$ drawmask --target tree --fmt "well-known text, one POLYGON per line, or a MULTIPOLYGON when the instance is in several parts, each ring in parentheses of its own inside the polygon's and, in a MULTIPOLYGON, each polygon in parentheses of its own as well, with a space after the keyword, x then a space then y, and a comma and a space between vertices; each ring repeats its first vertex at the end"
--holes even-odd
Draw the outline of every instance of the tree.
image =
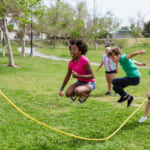
POLYGON ((45 15, 41 18, 38 21, 36 25, 36 29, 41 32, 47 34, 50 39, 51 37, 54 41, 54 47, 56 47, 56 38, 59 37, 65 37, 67 40, 67 38, 69 35, 70 31, 73 27, 74 10, 69 5, 65 3, 60 1, 61 0, 57 0, 55 5, 51 5, 51 7, 46 9, 45 11, 45 15))
POLYGON ((59 14, 61 13, 60 10, 60 0, 59 2, 58 0, 56 5, 51 7, 52 8, 47 8, 45 11, 45 15, 41 18, 39 19, 37 24, 36 29, 39 28, 38 30, 44 33, 46 33, 51 39, 53 36, 54 40, 54 47, 56 47, 56 37, 57 37, 60 30, 59 29, 58 22, 59 14))
POLYGON ((94 39, 94 46, 96 50, 96 44, 97 38, 105 38, 109 35, 110 35, 111 32, 116 30, 119 26, 119 22, 117 18, 115 17, 114 16, 109 10, 108 12, 107 12, 104 14, 99 15, 99 16, 94 18, 94 24, 89 18, 89 21, 87 25, 88 34, 88 38, 93 39, 94 39))
POLYGON ((99 26, 98 23, 99 17, 101 14, 97 8, 95 0, 93 0, 93 16, 92 21, 93 25, 92 26, 94 27, 91 28, 92 32, 92 36, 94 39, 94 48, 97 49, 97 39, 99 30, 99 26))
MULTIPOLYGON (((16 21, 16 23, 17 23, 19 27, 19 31, 21 35, 22 50, 21 55, 23 58, 25 55, 25 38, 26 30, 27 26, 31 25, 32 28, 32 26, 33 22, 44 13, 43 12, 44 7, 41 6, 41 0, 27 0, 29 1, 23 0, 19 0, 18 3, 18 9, 20 10, 19 13, 15 14, 13 15, 15 16, 13 16, 16 21)), ((31 57, 33 53, 31 51, 31 57)), ((29 29, 31 30, 33 29, 29 29)))
POLYGON ((84 34, 85 25, 83 20, 79 18, 78 18, 74 20, 73 19, 72 25, 73 23, 73 28, 71 28, 70 33, 71 34, 69 34, 71 38, 84 38, 85 32, 84 34))
POLYGON ((99 36, 105 38, 103 37, 108 37, 106 36, 111 34, 109 33, 116 31, 118 28, 120 24, 119 20, 115 17, 111 11, 107 11, 109 12, 105 12, 107 13, 103 15, 99 20, 99 28, 100 26, 99 36))
POLYGON ((76 9, 74 10, 76 10, 75 17, 72 22, 72 26, 71 24, 72 27, 70 31, 70 36, 73 38, 85 38, 86 34, 86 28, 85 28, 87 20, 88 12, 86 6, 86 2, 84 1, 77 3, 76 9))
POLYGON ((143 25, 144 23, 144 16, 141 15, 139 11, 137 14, 137 17, 131 18, 129 18, 131 32, 135 38, 136 42, 136 46, 138 41, 137 38, 140 37, 141 37, 143 25))
POLYGON ((2 27, 5 37, 7 45, 8 56, 9 58, 9 62, 8 66, 13 67, 15 67, 14 58, 13 59, 13 54, 10 42, 8 35, 8 31, 6 21, 6 17, 10 14, 14 13, 14 9, 16 8, 15 1, 16 0, 1 0, 0 3, 0 16, 2 20, 3 27, 2 27))
POLYGON ((61 13, 58 21, 59 23, 60 33, 59 33, 61 37, 65 37, 66 41, 66 43, 70 44, 68 42, 68 37, 72 36, 70 34, 70 33, 75 26, 74 23, 74 19, 72 18, 75 18, 75 12, 73 8, 68 4, 67 3, 63 3, 63 5, 61 7, 62 12, 61 13))
MULTIPOLYGON (((13 67, 15 67, 14 58, 13 59, 13 54, 10 42, 8 35, 8 31, 6 23, 6 19, 7 17, 10 18, 14 18, 20 21, 22 24, 24 31, 25 33, 25 26, 28 22, 28 20, 26 19, 29 13, 28 14, 29 8, 29 6, 31 5, 33 8, 33 10, 36 10, 36 7, 34 6, 38 6, 35 4, 39 4, 40 0, 27 0, 29 1, 23 0, 1 0, 0 3, 0 16, 2 20, 3 25, 3 29, 7 45, 8 54, 9 58, 9 62, 8 66, 13 67), (24 15, 19 15, 22 14, 24 15), (30 4, 30 5, 27 5, 29 4, 30 4)), ((25 35, 23 34, 22 34, 23 36, 25 35)), ((24 38, 25 37, 21 38, 24 39, 24 38)), ((31 10, 30 13, 31 15, 31 10)), ((23 45, 24 47, 24 44, 23 45)))
POLYGON ((96 4, 96 0, 93 0, 93 10, 92 17, 91 17, 88 19, 87 28, 86 27, 87 31, 87 35, 88 39, 93 39, 94 41, 94 49, 97 49, 97 39, 99 38, 103 38, 107 36, 108 35, 110 35, 110 32, 115 31, 119 26, 119 22, 117 18, 115 17, 114 16, 112 12, 110 11, 105 12, 107 13, 103 13, 99 10, 98 9, 96 4))
POLYGON ((146 37, 150 37, 150 21, 144 24, 143 36, 144 35, 146 37))

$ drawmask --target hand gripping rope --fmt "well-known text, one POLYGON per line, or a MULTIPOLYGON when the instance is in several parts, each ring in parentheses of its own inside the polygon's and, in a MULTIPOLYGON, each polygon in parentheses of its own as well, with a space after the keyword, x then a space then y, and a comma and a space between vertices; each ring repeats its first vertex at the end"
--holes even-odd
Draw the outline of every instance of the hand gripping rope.
POLYGON ((2 91, 0 91, 0 95, 7 101, 17 110, 25 116, 32 120, 38 124, 42 125, 43 126, 59 133, 72 137, 83 140, 92 141, 104 141, 109 139, 119 131, 127 122, 142 106, 147 99, 146 97, 144 100, 132 114, 120 125, 121 126, 117 128, 119 129, 117 129, 110 135, 104 138, 95 139, 82 137, 74 135, 71 134, 60 130, 56 129, 41 122, 30 116, 24 112, 18 107, 10 100, 8 99, 2 91))

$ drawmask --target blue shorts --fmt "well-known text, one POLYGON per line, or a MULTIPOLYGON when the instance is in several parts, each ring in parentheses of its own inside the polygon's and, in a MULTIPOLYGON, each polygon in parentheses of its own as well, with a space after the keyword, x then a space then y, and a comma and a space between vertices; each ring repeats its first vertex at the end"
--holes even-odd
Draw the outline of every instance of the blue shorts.
POLYGON ((79 80, 75 83, 78 85, 82 85, 87 84, 91 87, 91 91, 93 91, 95 88, 95 82, 92 82, 80 81, 79 80))

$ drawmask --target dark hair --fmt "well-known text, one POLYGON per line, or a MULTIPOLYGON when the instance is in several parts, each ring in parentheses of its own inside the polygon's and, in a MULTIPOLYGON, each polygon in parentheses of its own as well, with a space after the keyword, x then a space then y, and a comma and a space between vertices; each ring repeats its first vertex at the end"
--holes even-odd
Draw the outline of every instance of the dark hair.
POLYGON ((109 44, 106 44, 105 47, 106 48, 110 46, 109 44))
POLYGON ((112 48, 108 53, 108 57, 113 56, 111 55, 116 55, 117 56, 121 54, 121 49, 117 47, 118 48, 112 48))
POLYGON ((86 54, 88 50, 88 46, 81 40, 70 39, 72 40, 69 41, 70 43, 69 49, 71 50, 71 46, 74 45, 76 45, 78 47, 79 51, 81 51, 84 56, 86 54))

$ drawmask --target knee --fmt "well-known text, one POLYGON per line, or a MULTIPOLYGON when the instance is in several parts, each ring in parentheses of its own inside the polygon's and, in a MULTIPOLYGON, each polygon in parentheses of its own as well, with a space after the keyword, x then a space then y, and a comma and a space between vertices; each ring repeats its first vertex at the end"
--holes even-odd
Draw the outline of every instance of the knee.
POLYGON ((70 94, 66 92, 65 95, 66 97, 70 97, 70 94))
POLYGON ((72 95, 72 93, 68 91, 66 91, 65 96, 67 97, 71 97, 72 95))

